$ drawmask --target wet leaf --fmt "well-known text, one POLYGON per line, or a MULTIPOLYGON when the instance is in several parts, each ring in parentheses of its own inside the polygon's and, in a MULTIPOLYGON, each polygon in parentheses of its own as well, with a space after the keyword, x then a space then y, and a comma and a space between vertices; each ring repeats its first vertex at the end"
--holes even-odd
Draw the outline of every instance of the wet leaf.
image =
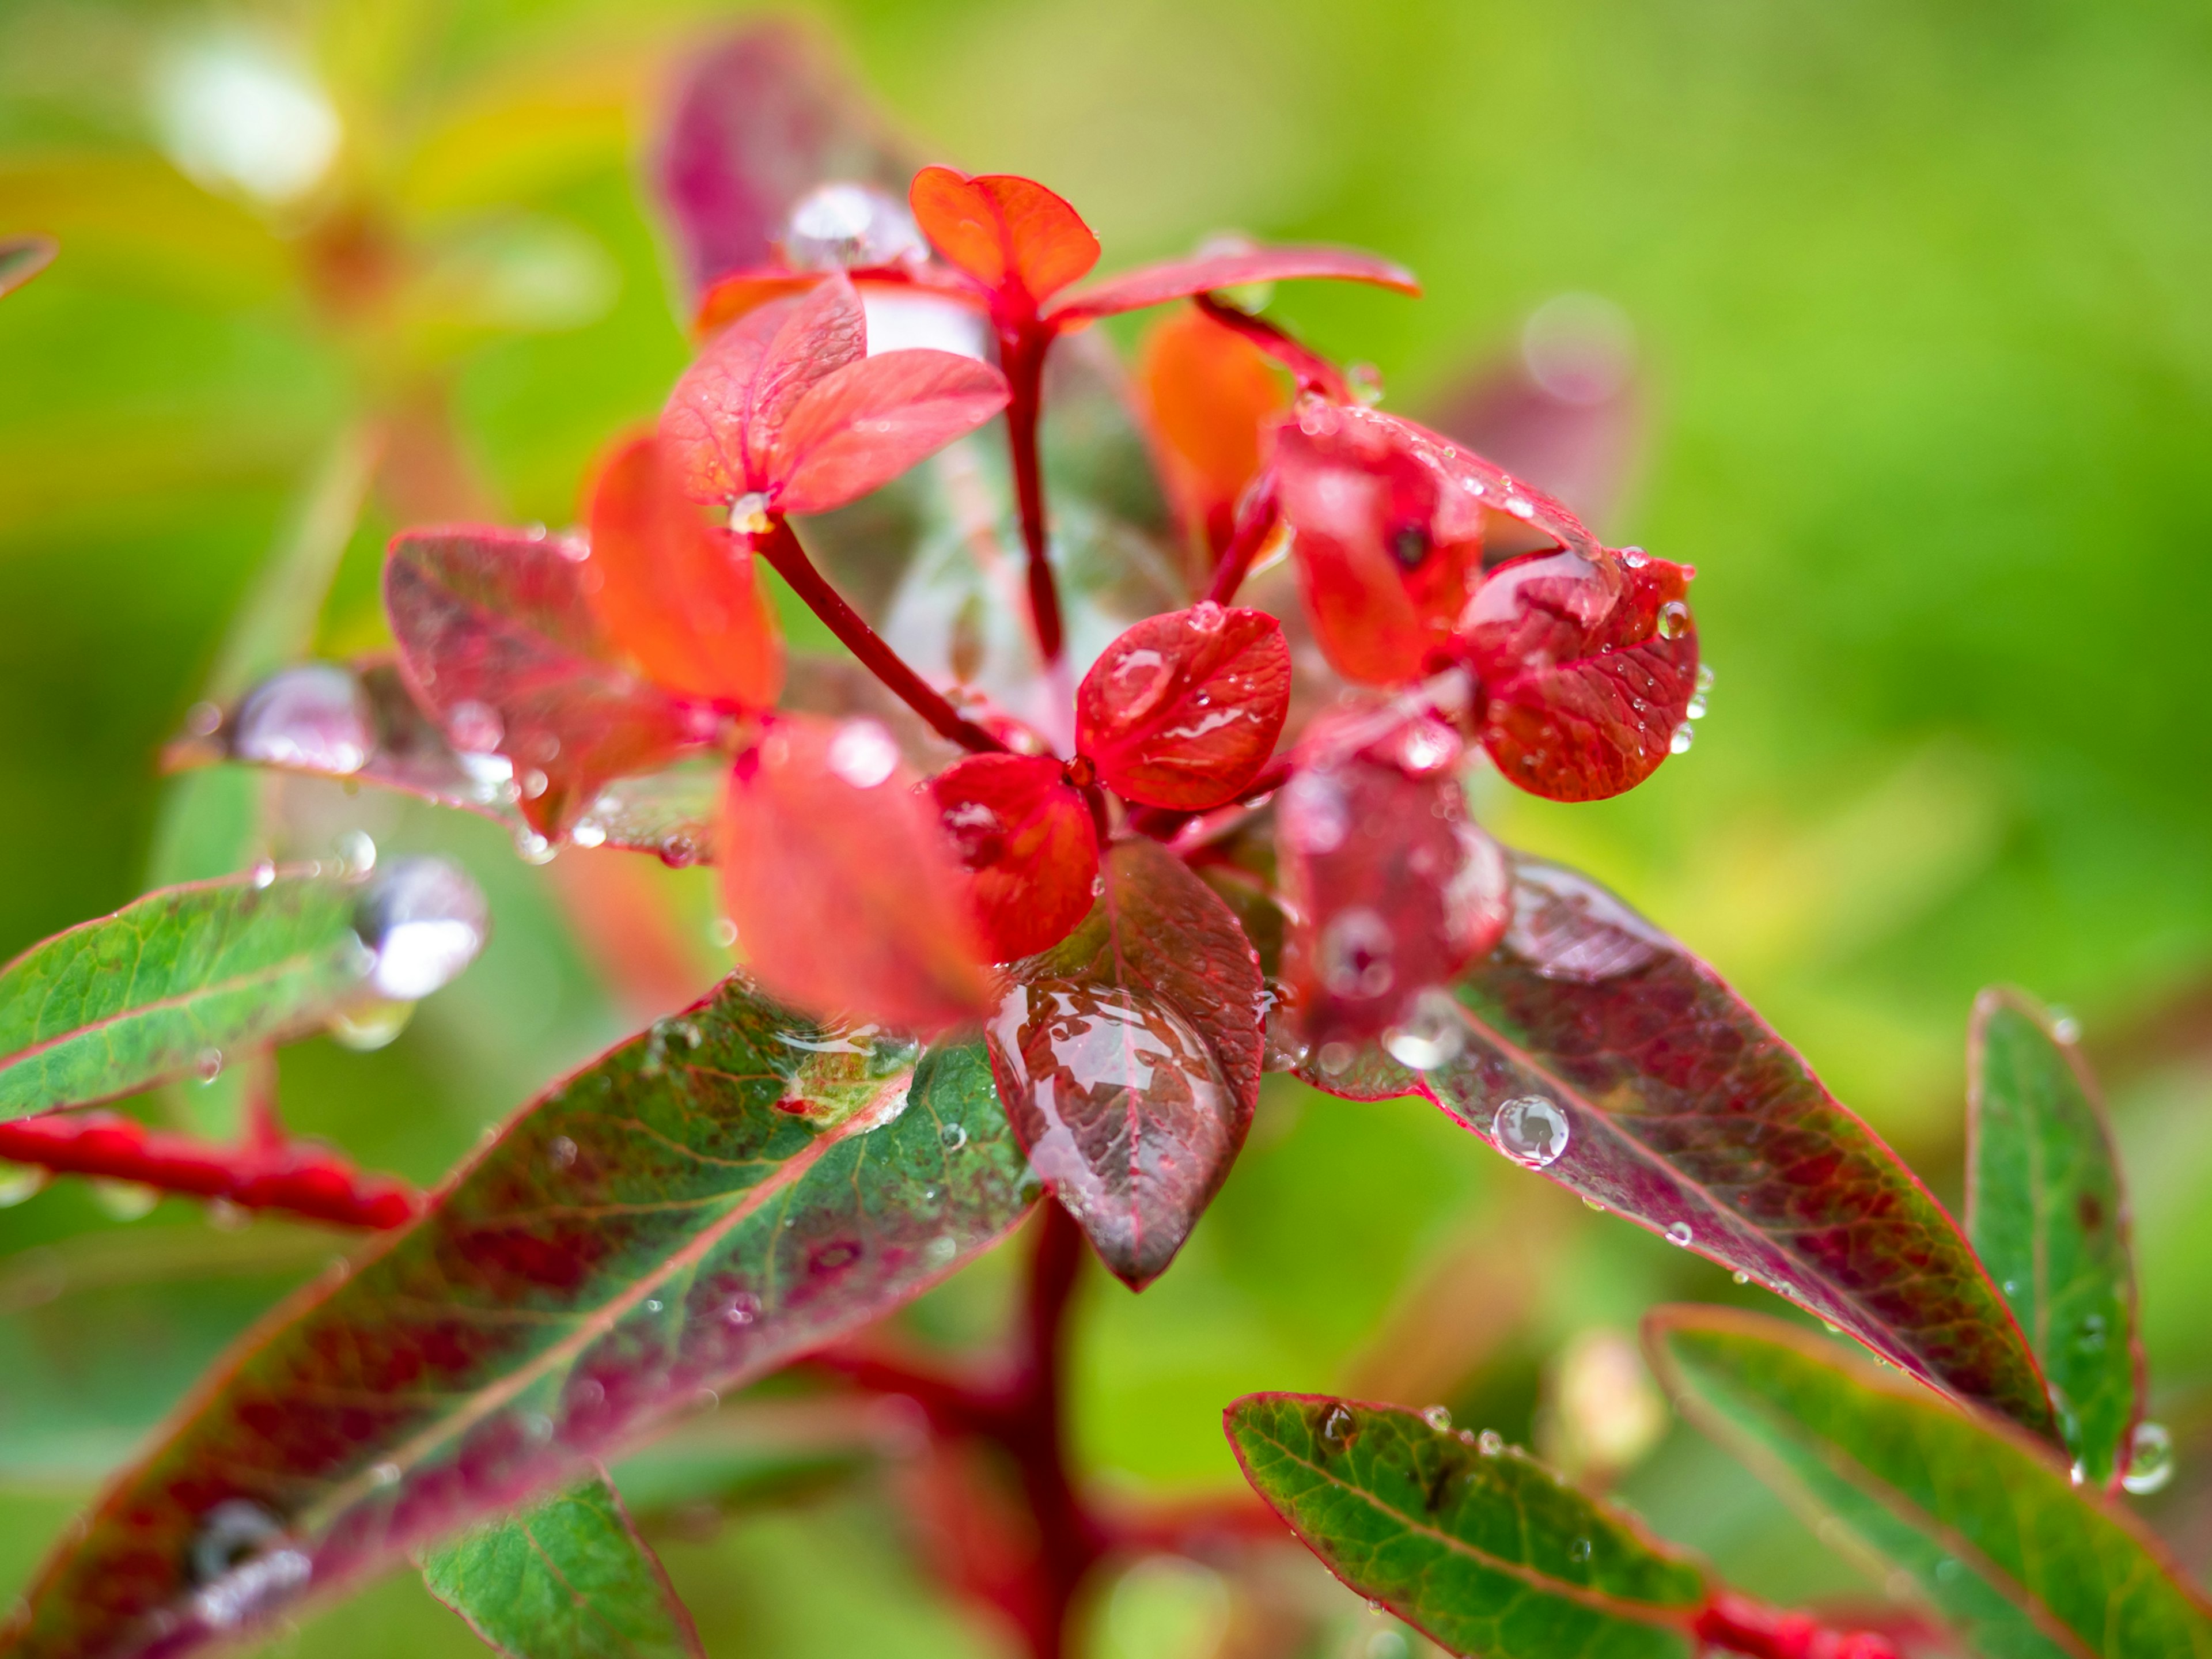
POLYGON ((1881 1370, 1809 1332, 1744 1312, 1686 1307, 1659 1310, 1646 1323, 1646 1341, 1662 1377, 1691 1420, 1821 1522, 1822 1534, 1905 1573, 1976 1653, 2008 1659, 2158 1659, 2212 1655, 2212 1607, 2143 1528, 2110 1501, 2074 1486, 2053 1454, 2001 1422, 1947 1405, 1902 1376, 1881 1370))
POLYGON ((2111 1486, 2124 1473, 2125 1447, 2142 1407, 2142 1360, 2126 1202, 2118 1159, 2094 1082, 2073 1042, 2059 1037, 2051 1012, 2020 992, 1992 988, 1977 999, 1969 1042, 1969 1114, 1966 1231, 1979 1256, 2002 1290, 2050 1381, 2067 1444, 2093 1485, 2111 1486))
POLYGON ((510 1659, 704 1659, 696 1630, 653 1553, 638 1534, 603 1471, 568 1490, 429 1553, 422 1560, 422 1577, 432 1595, 458 1613, 488 1645, 510 1659))
POLYGON ((1513 921, 1502 945, 1462 975, 1456 988, 1457 1028, 1438 1027, 1425 1073, 1395 1065, 1379 1046, 1323 1048, 1304 1074, 1326 1090, 1377 1097, 1419 1091, 1514 1159, 1614 1212, 1769 1286, 1936 1388, 2008 1416, 2055 1444, 2057 1434, 2036 1362, 2002 1297, 1954 1222, 1907 1168, 1708 967, 1588 877, 1529 857, 1514 857, 1513 921))
POLYGON ((0 1115, 11 1117, 118 1097, 164 1079, 213 1071, 253 1044, 298 1036, 316 1029, 358 993, 376 964, 356 928, 363 889, 344 880, 293 868, 259 884, 252 874, 166 890, 38 944, 0 970, 0 1115))
POLYGON ((384 595, 408 690, 441 725, 455 749, 480 757, 498 757, 510 768, 522 814, 540 834, 558 835, 583 812, 601 785, 617 776, 654 769, 712 734, 711 712, 683 703, 617 664, 584 588, 585 548, 562 538, 483 526, 409 532, 394 539, 385 567, 384 595))
POLYGON ((1313 1395, 1254 1395, 1236 1402, 1224 1416, 1227 1432, 1249 1481, 1326 1565, 1358 1593, 1382 1603, 1454 1653, 1493 1659, 1550 1659, 1558 1655, 1604 1655, 1606 1659, 1686 1659, 1700 1650, 1692 1629, 1709 1593, 1698 1565, 1650 1537, 1631 1517, 1567 1485, 1519 1449, 1431 1425, 1413 1411, 1313 1395))
POLYGON ((916 173, 908 191, 915 221, 939 254, 1015 310, 1032 310, 1093 267, 1099 255, 1098 240, 1070 204, 1043 185, 1018 175, 964 176, 947 167, 933 166, 916 173))
POLYGON ((1054 951, 1022 964, 987 1033, 994 1071, 1013 1128, 1041 1179, 1083 1226, 1107 1267, 1138 1290, 1164 1270, 1226 1176, 1249 1127, 1261 1077, 1261 981, 1255 956, 1225 904, 1158 842, 1139 839, 1116 843, 1103 860, 1103 892, 1088 920, 1054 951))
POLYGON ((930 787, 944 824, 968 877, 969 905, 989 959, 1001 962, 1036 954, 1059 943, 1091 909, 1100 859, 1095 824, 1083 795, 1065 782, 1063 763, 1055 758, 1006 755, 977 755, 963 758, 932 779, 930 787))
POLYGON ((305 1594, 334 1595, 468 1525, 562 1486, 665 1422, 898 1306, 1006 1233, 1034 1193, 997 1103, 980 1047, 915 1054, 910 1044, 811 1024, 731 980, 701 1006, 626 1042, 527 1107, 442 1193, 434 1210, 260 1332, 149 1456, 119 1478, 39 1583, 15 1650, 46 1659, 181 1653, 290 1610, 305 1594), (214 1550, 252 1522, 246 1559, 214 1550))
POLYGON ((52 238, 37 235, 0 238, 0 296, 3 296, 27 283, 52 263, 58 249, 52 238))
POLYGON ((1376 284, 1409 295, 1419 294, 1419 283, 1409 271, 1387 260, 1355 250, 1321 246, 1285 246, 1206 256, 1147 266, 1105 280, 1052 307, 1054 321, 1071 322, 1126 312, 1216 290, 1251 284, 1308 278, 1352 280, 1376 284))
POLYGON ((1152 330, 1146 340, 1138 373, 1145 404, 1168 484, 1182 515, 1206 552, 1206 569, 1231 538, 1237 502, 1261 467, 1262 428, 1289 401, 1285 385, 1266 356, 1236 332, 1216 323, 1197 309, 1185 307, 1152 330))
POLYGON ((584 580, 592 605, 611 639, 628 653, 652 682, 673 691, 747 710, 773 706, 783 678, 782 643, 745 540, 708 527, 696 507, 677 489, 658 441, 649 435, 619 447, 600 471, 589 500, 590 555, 584 580))
POLYGON ((1008 401, 1006 379, 989 365, 950 352, 917 349, 890 351, 850 363, 823 378, 799 399, 777 436, 774 459, 775 504, 784 512, 817 513, 834 509, 872 491, 995 415, 1008 401))
POLYGON ((1076 694, 1078 750, 1096 763, 1101 781, 1131 801, 1171 808, 1206 809, 1237 798, 1267 763, 1280 734, 1289 701, 1292 665, 1280 624, 1265 611, 1203 603, 1194 608, 1149 617, 1116 638, 1086 673, 1076 694))
POLYGON ((877 1020, 903 1030, 936 1031, 988 1014, 995 997, 970 921, 954 848, 885 726, 866 717, 836 722, 794 716, 777 720, 732 769, 720 830, 723 896, 746 960, 766 988, 802 1007, 877 1020))

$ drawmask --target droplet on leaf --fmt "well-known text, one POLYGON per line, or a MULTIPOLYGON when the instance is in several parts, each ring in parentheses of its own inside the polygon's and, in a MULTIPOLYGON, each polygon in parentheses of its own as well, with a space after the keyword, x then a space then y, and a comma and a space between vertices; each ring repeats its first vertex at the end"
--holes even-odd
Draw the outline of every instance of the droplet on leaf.
POLYGON ((1515 1161, 1530 1168, 1546 1168, 1558 1159, 1566 1149, 1570 1134, 1569 1121, 1559 1107, 1547 1097, 1532 1095, 1509 1099, 1499 1106, 1493 1120, 1492 1135, 1498 1149, 1515 1161))
POLYGON ((1443 1405, 1432 1405, 1423 1409, 1421 1416, 1429 1427, 1438 1431, 1449 1431, 1452 1421, 1449 1409, 1443 1405))
POLYGON ((2148 1495, 2163 1489, 2172 1480, 2175 1467, 2172 1434, 2164 1425, 2154 1421, 2139 1422, 2131 1434, 2122 1485, 2130 1494, 2148 1495))
POLYGON ((368 979, 378 994, 397 1000, 417 1000, 442 988, 466 967, 482 948, 489 929, 489 912, 482 893, 465 872, 448 860, 434 857, 401 860, 373 882, 356 912, 356 930, 375 958, 368 979))
POLYGON ((833 182, 821 185, 799 198, 790 211, 781 240, 787 262, 799 270, 854 269, 890 265, 925 256, 927 248, 905 204, 880 189, 860 183, 833 182))
POLYGON ((1679 1220, 1669 1224, 1664 1235, 1668 1242, 1678 1247, 1687 1248, 1693 1241, 1693 1231, 1689 1222, 1679 1220))
POLYGON ((376 748, 372 714, 366 691, 351 669, 332 663, 309 663, 283 670, 257 685, 244 699, 234 720, 229 743, 231 755, 244 761, 334 775, 349 775, 360 770, 376 748))
POLYGON ((1462 1010, 1448 991, 1440 987, 1431 987, 1416 996, 1398 1024, 1389 1029, 1382 1035, 1383 1048, 1400 1063, 1417 1071, 1431 1071, 1456 1057, 1464 1045, 1466 1025, 1462 1010))

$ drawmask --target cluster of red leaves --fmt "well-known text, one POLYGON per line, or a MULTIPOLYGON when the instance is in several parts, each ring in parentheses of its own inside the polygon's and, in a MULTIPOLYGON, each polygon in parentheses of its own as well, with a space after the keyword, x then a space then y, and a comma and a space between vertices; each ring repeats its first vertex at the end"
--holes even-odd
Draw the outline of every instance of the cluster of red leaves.
POLYGON ((607 780, 702 746, 732 754, 718 830, 723 898, 759 982, 799 1006, 930 1033, 988 1023, 1012 1118, 1112 1265, 1138 1283, 1162 1267, 1235 1154, 1257 1089, 1259 1032, 1279 1000, 1311 1040, 1387 1033, 1498 939, 1508 921, 1505 860, 1467 812, 1463 771, 1479 747, 1519 787, 1561 800, 1594 799, 1636 785, 1663 760, 1692 696, 1698 656, 1680 566, 1601 545, 1565 508, 1433 432, 1358 402, 1336 368, 1218 291, 1292 277, 1334 277, 1414 291, 1407 274, 1370 256, 1325 248, 1236 248, 1074 289, 1098 258, 1098 241, 1069 204, 1030 179, 926 167, 913 179, 905 233, 724 276, 702 301, 702 350, 673 389, 656 431, 618 447, 589 492, 589 542, 485 531, 416 532, 395 543, 386 592, 410 684, 462 748, 507 757, 533 828, 558 838, 607 780), (1128 628, 1083 673, 1069 711, 1070 753, 970 697, 962 711, 897 657, 816 570, 788 519, 841 507, 1003 413, 1029 561, 1030 617, 1041 665, 1054 667, 1063 641, 1036 446, 1045 359, 1054 339, 1100 317, 1184 298, 1197 302, 1155 337, 1142 375, 1157 447, 1200 561, 1194 603, 1128 628), (883 724, 778 711, 782 647, 755 560, 769 562, 882 681, 967 755, 925 776, 883 724), (1231 908, 1176 858, 1116 859, 1134 841, 1188 853, 1273 807, 1286 987, 1272 994, 1231 908), (1309 629, 1341 685, 1333 708, 1286 740, 1293 659, 1281 619, 1233 601, 1257 556, 1287 540, 1309 629), (870 353, 863 291, 893 288, 975 316, 997 361, 921 348, 870 353))

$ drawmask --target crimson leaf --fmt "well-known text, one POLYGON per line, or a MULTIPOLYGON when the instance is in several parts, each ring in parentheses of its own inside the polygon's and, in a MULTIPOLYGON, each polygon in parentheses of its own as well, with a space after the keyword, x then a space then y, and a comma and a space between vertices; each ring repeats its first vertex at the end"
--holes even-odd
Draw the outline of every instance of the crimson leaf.
POLYGON ((945 167, 928 167, 915 175, 908 195, 917 223, 939 253, 1012 310, 1033 312, 1040 303, 1086 273, 1099 258, 1098 240, 1070 204, 1041 184, 1017 175, 964 176, 945 167))
POLYGON ((1133 310, 1214 290, 1256 283, 1305 278, 1330 278, 1368 283, 1416 295, 1420 289, 1412 273, 1389 261, 1355 250, 1319 246, 1285 246, 1199 257, 1145 267, 1109 279, 1068 298, 1050 309, 1051 320, 1064 325, 1133 310))
POLYGON ((999 962, 1034 955, 1060 942, 1090 910, 1100 861, 1096 828, 1086 801, 1064 781, 1064 767, 1058 759, 1006 754, 967 756, 933 777, 930 787, 945 829, 969 877, 969 904, 989 958, 999 962))
POLYGON ((1288 710, 1292 663, 1279 622, 1263 611, 1204 602, 1194 608, 1149 617, 1120 635, 1086 673, 1077 695, 1078 748, 1097 766, 1100 780, 1129 799, 1157 806, 1201 810, 1233 799, 1251 782, 1273 751, 1288 710))

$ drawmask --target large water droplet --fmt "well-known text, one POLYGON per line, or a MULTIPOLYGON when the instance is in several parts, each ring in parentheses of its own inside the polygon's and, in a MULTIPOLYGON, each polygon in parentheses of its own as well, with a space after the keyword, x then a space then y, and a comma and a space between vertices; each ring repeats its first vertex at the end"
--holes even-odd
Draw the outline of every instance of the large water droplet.
POLYGON ((1331 993, 1345 998, 1373 999, 1390 990, 1395 975, 1393 959, 1397 940, 1380 913, 1364 906, 1354 906, 1335 915, 1322 928, 1317 944, 1318 964, 1323 982, 1331 993))
POLYGON ((368 983, 378 994, 398 1000, 416 1000, 441 988, 465 968, 481 949, 489 928, 489 912, 482 893, 466 874, 453 863, 441 858, 414 858, 398 861, 371 884, 356 913, 356 930, 374 957, 368 983))
POLYGON ((1503 1437, 1496 1430, 1484 1429, 1478 1437, 1478 1449, 1481 1455, 1487 1457, 1496 1457, 1501 1454, 1504 1447, 1503 1437))
POLYGON ((356 674, 337 664, 310 663, 283 670, 255 687, 240 708, 232 729, 229 751, 240 760, 345 776, 360 770, 376 746, 369 702, 356 674))
POLYGON ((1449 1408, 1438 1403, 1424 1408, 1421 1416, 1429 1427, 1438 1431, 1449 1431, 1452 1421, 1449 1408))
POLYGON ((1331 1406, 1324 1416, 1320 1426, 1320 1435, 1324 1443, 1333 1449, 1340 1452, 1348 1448, 1357 1437, 1358 1426, 1355 1414, 1345 1405, 1339 1403, 1331 1406))
POLYGON ((863 717, 842 722, 830 739, 826 757, 830 770, 846 782, 860 790, 876 787, 891 776, 898 763, 898 750, 890 732, 878 721, 863 717))
POLYGON ((2172 1434, 2163 1425, 2152 1421, 2138 1423, 2131 1435, 2122 1485, 2129 1493, 2144 1496, 2159 1491, 2170 1483, 2175 1467, 2172 1434))
POLYGON ((358 999, 334 1013, 327 1023, 327 1032, 341 1046, 355 1052, 372 1052, 386 1047, 397 1039, 410 1021, 416 1003, 375 995, 358 999))
POLYGON ((822 184, 799 199, 791 210, 781 240, 787 263, 800 270, 854 269, 892 264, 923 256, 927 250, 907 204, 878 188, 850 181, 822 184))
POLYGON ((1679 1220, 1668 1226, 1664 1236, 1668 1243, 1678 1247, 1687 1248, 1693 1241, 1694 1234, 1691 1224, 1686 1222, 1679 1220))
POLYGON ((1447 1063, 1462 1051, 1466 1034, 1465 1022, 1456 1001, 1442 988, 1431 987, 1416 995, 1398 1024, 1385 1031, 1382 1040, 1385 1049, 1401 1064, 1417 1071, 1429 1071, 1447 1063))
POLYGON ((1686 720, 1677 726, 1670 738, 1668 745, 1669 754, 1679 756, 1688 752, 1693 745, 1697 729, 1686 720))
POLYGON ((275 1601, 302 1588, 312 1576, 312 1561, 302 1551, 280 1547, 284 1535, 280 1523, 266 1510, 246 1499, 233 1499, 216 1504, 204 1518, 189 1547, 188 1562, 198 1587, 191 1601, 193 1611, 210 1630, 228 1630, 246 1622, 275 1601))
POLYGON ((1508 948, 1526 960, 1542 977, 1588 984, 1598 983, 1638 969, 1675 948, 1668 939, 1597 884, 1573 872, 1524 861, 1518 866, 1513 896, 1513 918, 1504 940, 1508 948))
POLYGON ((1262 1069, 1271 1073, 1292 1072, 1305 1062, 1310 1049, 1285 987, 1279 981, 1267 981, 1262 995, 1266 1009, 1262 1042, 1262 1069))
POLYGON ((1498 1107, 1492 1123, 1492 1138, 1498 1149, 1513 1160, 1532 1169, 1547 1167, 1565 1152, 1570 1135, 1569 1121, 1559 1107, 1547 1097, 1532 1095, 1509 1099, 1498 1107))
POLYGON ((1672 600, 1661 606, 1657 618, 1657 631, 1662 638, 1671 641, 1686 633, 1690 625, 1690 612, 1686 604, 1679 600, 1672 600))
POLYGON ((34 1196, 46 1187, 50 1178, 48 1172, 39 1167, 9 1163, 0 1163, 0 1209, 11 1208, 34 1196))

